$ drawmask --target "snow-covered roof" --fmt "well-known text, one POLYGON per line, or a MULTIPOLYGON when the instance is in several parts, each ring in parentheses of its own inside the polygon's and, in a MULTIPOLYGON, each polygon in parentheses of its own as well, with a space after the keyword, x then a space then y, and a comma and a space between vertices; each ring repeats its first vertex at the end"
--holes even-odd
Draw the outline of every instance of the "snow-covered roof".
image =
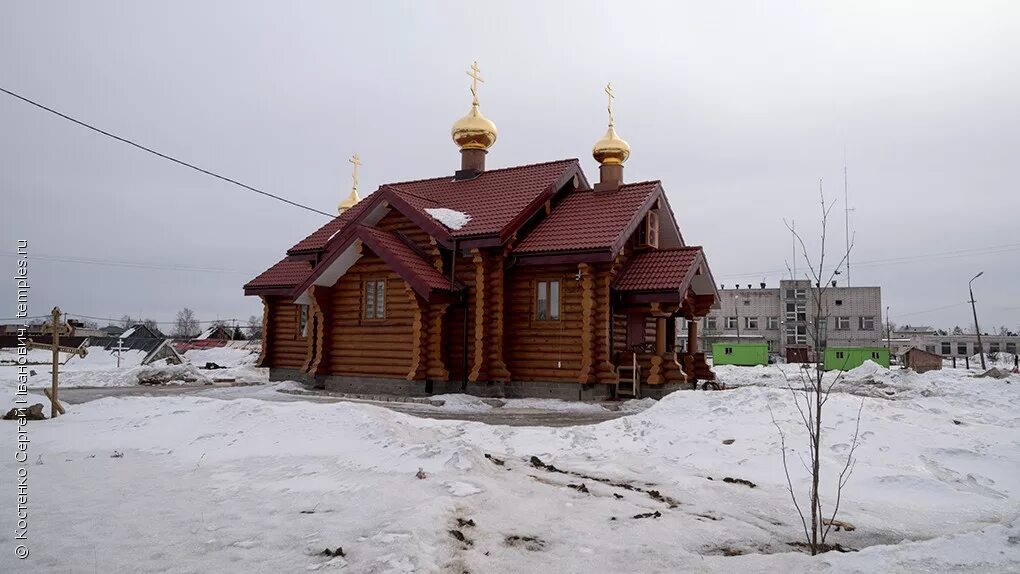
POLYGON ((427 208, 423 210, 433 218, 451 230, 458 230, 462 228, 471 220, 471 216, 462 212, 446 208, 427 208))
POLYGON ((214 333, 218 326, 214 325, 214 326, 208 328, 195 338, 197 340, 206 340, 214 333))
POLYGON ((126 338, 133 334, 135 331, 137 327, 132 327, 130 328, 119 335, 119 338, 126 338))

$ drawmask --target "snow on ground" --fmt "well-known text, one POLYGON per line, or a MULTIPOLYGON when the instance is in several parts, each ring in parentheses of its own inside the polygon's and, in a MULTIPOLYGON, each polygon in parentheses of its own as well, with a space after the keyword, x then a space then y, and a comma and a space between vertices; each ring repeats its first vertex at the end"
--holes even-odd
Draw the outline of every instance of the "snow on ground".
POLYGON ((499 408, 507 410, 516 409, 524 409, 560 412, 607 412, 606 408, 599 404, 555 399, 528 398, 516 399, 483 399, 475 396, 463 394, 445 394, 429 397, 433 403, 442 402, 442 405, 422 405, 435 409, 441 409, 448 412, 456 412, 465 413, 484 412, 494 408, 499 408))
POLYGON ((451 230, 458 230, 464 227, 471 219, 470 215, 462 212, 445 208, 426 208, 425 211, 433 218, 451 230))
MULTIPOLYGON (((851 373, 829 400, 825 418, 823 466, 829 478, 840 468, 861 402, 864 406, 857 466, 843 497, 841 519, 857 526, 853 532, 832 532, 829 540, 861 551, 812 557, 789 549, 801 529, 786 491, 777 435, 767 405, 793 441, 799 414, 777 366, 758 369, 719 368, 721 378, 740 385, 724 392, 676 392, 643 412, 596 425, 560 428, 493 426, 467 421, 421 419, 367 404, 227 400, 187 396, 108 398, 70 407, 66 417, 30 424, 29 474, 32 539, 31 571, 260 572, 294 571, 511 573, 524 572, 908 572, 1000 572, 1020 570, 1020 399, 1016 396, 1020 377, 976 379, 959 370, 916 374, 880 370, 851 373), (532 455, 573 475, 530 466, 532 455), (347 557, 325 557, 320 552, 340 546, 347 557), (756 487, 722 481, 726 476, 752 481, 756 487)), ((807 487, 807 476, 795 459, 791 467, 798 490, 807 487)), ((4 456, 0 471, 8 479, 16 474, 13 456, 4 456)), ((0 529, 0 546, 12 548, 13 526, 0 529)), ((10 571, 14 558, 0 552, 0 571, 10 571)), ((822 483, 829 504, 833 493, 831 479, 822 483)))

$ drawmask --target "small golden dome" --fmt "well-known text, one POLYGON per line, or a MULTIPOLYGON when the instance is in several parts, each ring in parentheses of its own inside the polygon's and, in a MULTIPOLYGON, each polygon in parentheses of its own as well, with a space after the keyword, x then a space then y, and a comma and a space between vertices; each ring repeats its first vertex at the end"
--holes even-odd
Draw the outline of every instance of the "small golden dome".
POLYGON ((342 213, 347 210, 359 203, 360 199, 357 189, 352 189, 349 195, 343 200, 339 203, 338 208, 338 213, 342 213))
POLYGON ((630 154, 630 147, 628 143, 617 135, 613 126, 614 125, 610 125, 605 135, 593 145, 592 156, 601 164, 610 165, 622 165, 628 158, 630 154))
POLYGON ((494 144, 497 138, 497 130, 495 124, 481 114, 477 101, 476 101, 467 115, 456 121, 451 130, 451 136, 461 150, 470 149, 477 149, 486 150, 494 144))

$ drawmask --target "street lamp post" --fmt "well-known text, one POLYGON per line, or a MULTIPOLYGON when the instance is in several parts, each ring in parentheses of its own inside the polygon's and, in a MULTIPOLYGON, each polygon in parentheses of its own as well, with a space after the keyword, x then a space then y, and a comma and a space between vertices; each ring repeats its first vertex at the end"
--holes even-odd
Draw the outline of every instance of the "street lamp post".
POLYGON ((968 285, 970 296, 970 303, 971 303, 977 337, 978 351, 980 357, 981 367, 982 369, 986 369, 985 359, 984 355, 980 329, 978 325, 978 321, 976 311, 976 306, 972 288, 973 281, 983 275, 983 271, 977 274, 969 281, 968 285))

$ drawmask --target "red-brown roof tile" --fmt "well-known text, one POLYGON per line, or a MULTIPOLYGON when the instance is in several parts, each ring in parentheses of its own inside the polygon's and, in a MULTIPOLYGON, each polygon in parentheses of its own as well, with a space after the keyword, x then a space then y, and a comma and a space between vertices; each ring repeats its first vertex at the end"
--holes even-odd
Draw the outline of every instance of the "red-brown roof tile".
POLYGON ((459 230, 449 230, 452 236, 461 237, 496 234, 502 232, 529 207, 542 197, 544 193, 574 169, 579 170, 579 162, 575 158, 550 162, 485 171, 473 179, 455 181, 450 176, 424 180, 388 184, 384 186, 396 191, 409 203, 418 209, 433 208, 445 208, 468 214, 471 220, 459 230))
POLYGON ((409 283, 415 282, 429 290, 456 291, 460 289, 460 284, 451 284, 450 279, 441 274, 438 270, 418 253, 393 233, 379 229, 361 226, 356 235, 363 240, 368 247, 374 251, 388 263, 394 264, 401 269, 395 269, 400 275, 411 274, 405 280, 410 279, 409 283))
POLYGON ((285 259, 278 262, 261 274, 246 284, 243 288, 250 289, 286 288, 295 286, 303 282, 312 273, 311 265, 306 261, 293 261, 285 259))
POLYGON ((618 240, 643 207, 647 206, 652 196, 660 187, 658 180, 622 185, 618 190, 610 192, 579 191, 572 193, 553 209, 550 215, 535 227, 513 251, 520 253, 610 248, 618 240))
POLYGON ((370 202, 370 197, 363 199, 358 203, 321 227, 289 249, 288 253, 315 251, 323 248, 326 244, 336 233, 358 217, 370 202))
POLYGON ((655 250, 639 253, 624 270, 613 286, 616 291, 656 291, 681 289, 690 281, 703 257, 703 251, 699 245, 679 248, 655 250))
MULTIPOLYGON (((572 171, 580 172, 578 159, 567 159, 543 163, 489 170, 472 179, 455 181, 452 176, 380 185, 380 190, 388 189, 395 193, 412 208, 418 210, 423 217, 430 217, 424 210, 428 208, 446 208, 468 214, 472 219, 459 230, 448 230, 451 236, 460 237, 497 234, 503 232, 552 187, 572 171)), ((330 239, 359 217, 372 200, 369 196, 292 247, 287 253, 300 253, 323 249, 330 239)))

